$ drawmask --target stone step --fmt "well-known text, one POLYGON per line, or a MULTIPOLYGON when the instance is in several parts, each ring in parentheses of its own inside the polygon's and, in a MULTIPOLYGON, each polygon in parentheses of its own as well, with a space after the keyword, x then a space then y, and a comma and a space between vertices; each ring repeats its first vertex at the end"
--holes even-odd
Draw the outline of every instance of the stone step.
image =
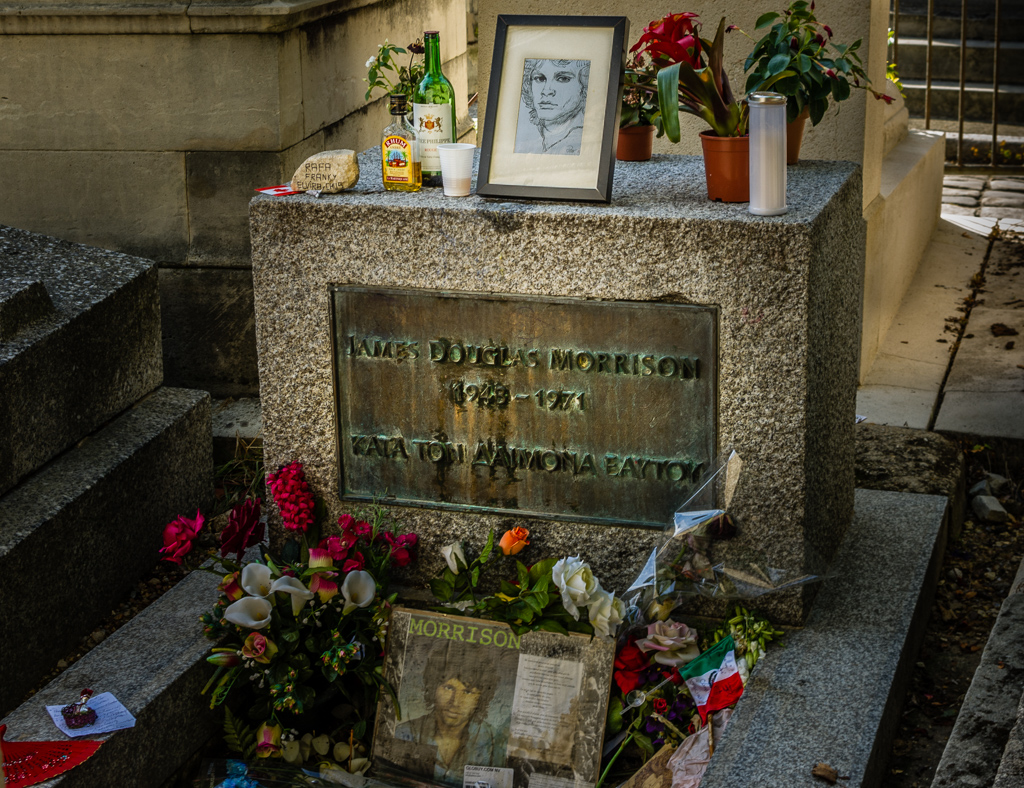
POLYGON ((12 324, 18 328, 10 338, 0 337, 0 461, 0 496, 20 480, 159 386, 162 380, 160 320, 157 269, 153 262, 0 225, 0 294, 11 289, 11 282, 21 282, 22 298, 9 291, 3 312, 22 312, 16 305, 35 292, 31 321, 25 313, 12 324), (52 310, 39 305, 44 297, 52 303, 52 310))
MULTIPOLYGON (((927 38, 901 37, 899 44, 897 69, 901 79, 924 80, 926 76, 927 50, 927 38)), ((932 80, 959 82, 960 69, 960 39, 934 39, 932 49, 932 80)), ((987 80, 991 83, 995 52, 994 43, 990 40, 971 39, 966 42, 966 75, 972 81, 981 83, 987 80)), ((1002 42, 1000 49, 1000 85, 1024 85, 1024 74, 1018 65, 1024 57, 1024 42, 1002 42)))
POLYGON ((1009 593, 1001 607, 941 758, 931 788, 951 788, 963 786, 992 786, 993 782, 1001 788, 1022 784, 1009 780, 1009 774, 1021 765, 1013 763, 1013 753, 1020 750, 1020 730, 1011 735, 1018 723, 1018 710, 1024 688, 1024 588, 1024 563, 1022 563, 1009 593), (1003 772, 1003 783, 996 781, 998 772, 1003 772))
POLYGON ((811 775, 811 768, 822 761, 837 769, 846 788, 867 788, 881 784, 887 754, 899 720, 900 706, 927 621, 946 538, 948 500, 940 496, 857 489, 854 519, 832 564, 834 574, 825 581, 804 627, 787 633, 784 646, 758 662, 702 780, 700 788, 735 788, 739 786, 786 787, 821 785, 811 775))
POLYGON ((65 705, 75 700, 83 688, 112 693, 136 718, 136 727, 97 737, 106 741, 87 762, 41 785, 47 788, 128 788, 161 788, 218 730, 208 706, 208 697, 199 694, 214 670, 204 661, 211 644, 202 634, 197 616, 211 607, 216 598, 217 576, 195 571, 1 721, 8 726, 7 740, 48 741, 64 739, 45 711, 45 705, 65 705))
POLYGON ((218 467, 234 458, 236 447, 240 441, 246 444, 261 440, 262 430, 262 419, 260 401, 255 397, 243 397, 212 401, 212 422, 214 461, 218 467))
POLYGON ((200 391, 161 388, 0 498, 0 663, 0 713, 13 707, 81 638, 88 634, 157 562, 164 525, 179 515, 212 503, 212 449, 209 394, 200 391))
MULTIPOLYGON (((932 81, 931 118, 958 119, 959 86, 957 82, 938 80, 932 81)), ((965 85, 965 120, 990 121, 992 113, 992 85, 972 82, 965 85)), ((1008 124, 1024 123, 1024 85, 1007 85, 999 87, 998 114, 1001 123, 1008 124)), ((903 86, 907 109, 912 117, 923 117, 925 112, 925 81, 904 79, 903 86)))

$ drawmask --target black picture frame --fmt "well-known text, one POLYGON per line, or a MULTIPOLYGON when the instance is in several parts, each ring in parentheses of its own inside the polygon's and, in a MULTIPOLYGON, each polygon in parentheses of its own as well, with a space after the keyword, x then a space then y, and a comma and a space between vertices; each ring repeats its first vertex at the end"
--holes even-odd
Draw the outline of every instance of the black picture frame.
MULTIPOLYGON (((477 194, 481 196, 610 203, 611 197, 629 28, 628 17, 601 16, 498 15, 479 165, 477 194), (545 140, 546 124, 523 87, 531 73, 553 67, 555 63, 586 63, 586 89, 575 118, 580 120, 565 139, 545 140), (533 124, 539 141, 523 140, 533 124), (575 54, 578 60, 562 60, 575 54), (529 122, 523 114, 529 109, 529 122)), ((582 68, 577 66, 577 82, 583 83, 582 68)), ((543 74, 529 81, 543 80, 543 74)))

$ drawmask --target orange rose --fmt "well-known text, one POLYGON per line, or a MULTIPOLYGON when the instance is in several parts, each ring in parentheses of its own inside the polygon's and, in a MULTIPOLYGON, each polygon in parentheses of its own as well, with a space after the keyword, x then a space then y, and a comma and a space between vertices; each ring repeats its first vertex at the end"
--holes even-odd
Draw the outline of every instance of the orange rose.
POLYGON ((499 545, 504 555, 515 555, 522 551, 530 543, 527 539, 529 532, 526 528, 520 527, 516 527, 506 532, 499 541, 499 545))

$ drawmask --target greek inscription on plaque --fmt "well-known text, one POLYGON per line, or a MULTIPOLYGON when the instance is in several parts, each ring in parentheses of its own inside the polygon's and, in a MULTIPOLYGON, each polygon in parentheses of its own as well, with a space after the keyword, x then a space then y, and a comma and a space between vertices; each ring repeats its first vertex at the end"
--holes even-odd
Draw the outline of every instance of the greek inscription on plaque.
POLYGON ((341 496, 352 501, 382 496, 401 504, 501 512, 550 518, 664 527, 709 465, 716 447, 717 313, 716 308, 645 302, 611 302, 339 287, 332 291, 341 496))

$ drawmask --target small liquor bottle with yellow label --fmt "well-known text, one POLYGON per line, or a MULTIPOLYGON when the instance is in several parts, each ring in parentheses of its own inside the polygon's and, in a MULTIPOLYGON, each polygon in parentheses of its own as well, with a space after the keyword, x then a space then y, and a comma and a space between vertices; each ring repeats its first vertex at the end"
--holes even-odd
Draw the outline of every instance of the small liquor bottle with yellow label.
POLYGON ((406 119, 408 105, 406 96, 401 94, 391 94, 390 99, 390 112, 393 122, 383 131, 381 147, 383 178, 383 184, 386 190, 409 191, 419 191, 422 184, 421 168, 416 135, 406 119))

